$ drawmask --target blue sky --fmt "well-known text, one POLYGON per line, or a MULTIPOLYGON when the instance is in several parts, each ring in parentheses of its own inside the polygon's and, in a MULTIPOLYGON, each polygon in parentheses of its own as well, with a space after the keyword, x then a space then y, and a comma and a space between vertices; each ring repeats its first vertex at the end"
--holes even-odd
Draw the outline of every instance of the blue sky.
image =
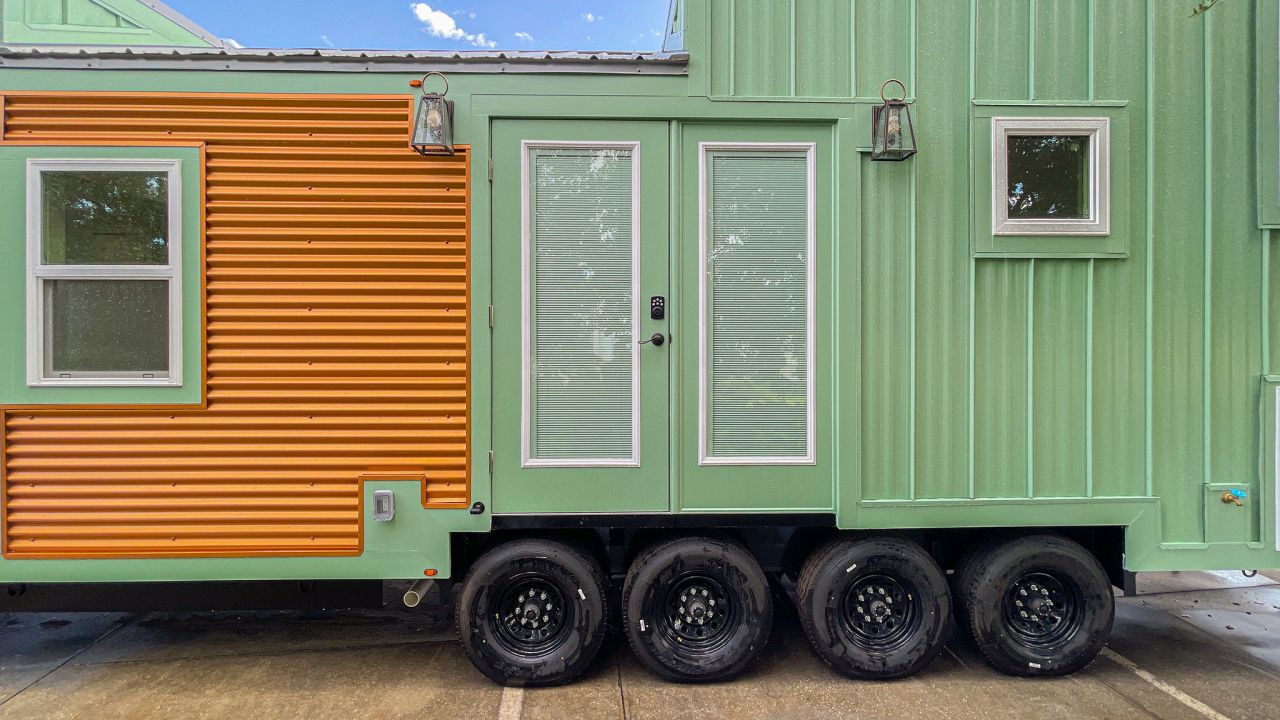
POLYGON ((660 48, 668 0, 429 0, 423 3, 399 0, 170 0, 165 2, 217 36, 233 39, 245 47, 333 47, 353 49, 564 50, 631 50, 654 51, 660 48))

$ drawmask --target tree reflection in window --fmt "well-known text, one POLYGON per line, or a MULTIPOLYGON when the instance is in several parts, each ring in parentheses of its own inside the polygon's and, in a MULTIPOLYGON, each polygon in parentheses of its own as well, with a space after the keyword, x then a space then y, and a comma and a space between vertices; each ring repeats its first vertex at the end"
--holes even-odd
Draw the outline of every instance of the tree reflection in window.
POLYGON ((125 171, 78 171, 56 172, 45 171, 43 175, 44 230, 43 253, 45 263, 75 265, 164 265, 168 263, 168 179, 165 173, 125 171))
POLYGON ((1014 219, 1083 219, 1090 217, 1089 160, 1089 137, 1080 135, 1009 135, 1007 145, 1009 218, 1014 219))

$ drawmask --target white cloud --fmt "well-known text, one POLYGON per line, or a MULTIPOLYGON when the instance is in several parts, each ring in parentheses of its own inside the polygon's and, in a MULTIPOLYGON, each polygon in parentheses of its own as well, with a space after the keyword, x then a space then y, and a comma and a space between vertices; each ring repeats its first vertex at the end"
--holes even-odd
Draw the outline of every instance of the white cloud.
POLYGON ((516 38, 525 42, 532 42, 534 39, 532 35, 527 32, 520 31, 513 33, 516 38))
POLYGON ((243 46, 237 40, 233 38, 228 37, 226 38, 222 38, 223 41, 228 47, 236 49, 243 48, 243 46))
POLYGON ((592 23, 604 20, 603 16, 596 15, 592 13, 588 12, 581 15, 582 19, 588 23, 592 23))
POLYGON ((321 34, 320 38, 326 46, 331 48, 335 48, 336 46, 327 35, 321 34))
POLYGON ((484 33, 469 33, 460 27, 448 13, 434 9, 425 2, 410 3, 410 9, 418 20, 423 23, 422 31, 434 37, 456 41, 464 41, 474 46, 490 48, 496 47, 497 43, 488 39, 484 33))

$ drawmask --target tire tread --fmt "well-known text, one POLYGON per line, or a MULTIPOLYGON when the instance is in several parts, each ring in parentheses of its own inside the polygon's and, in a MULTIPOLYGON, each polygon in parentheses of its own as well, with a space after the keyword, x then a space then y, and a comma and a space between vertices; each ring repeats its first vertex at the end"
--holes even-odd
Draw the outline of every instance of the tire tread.
MULTIPOLYGON (((485 556, 501 551, 509 551, 518 546, 528 545, 531 549, 523 554, 534 555, 543 552, 549 545, 555 552, 571 556, 587 569, 591 581, 600 591, 602 595, 600 624, 603 632, 607 632, 609 609, 607 598, 608 586, 601 565, 582 549, 563 541, 538 538, 521 538, 499 544, 489 549, 468 569, 459 585, 460 590, 453 592, 453 606, 454 620, 460 636, 459 642, 463 644, 464 653, 471 657, 466 651, 463 634, 469 631, 462 619, 464 589, 472 577, 475 568, 485 556)), ((605 643, 599 642, 580 657, 578 669, 549 681, 534 683, 521 683, 522 686, 557 687, 565 685, 573 681, 592 665, 605 643)), ((504 685, 510 684, 482 670, 491 679, 504 685)))

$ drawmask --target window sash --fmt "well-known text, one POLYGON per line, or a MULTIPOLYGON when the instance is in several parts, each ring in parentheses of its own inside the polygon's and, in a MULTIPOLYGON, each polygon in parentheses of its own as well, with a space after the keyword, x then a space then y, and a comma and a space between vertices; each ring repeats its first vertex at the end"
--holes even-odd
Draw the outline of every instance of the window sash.
MULTIPOLYGON (((522 467, 636 467, 640 461, 640 440, 639 353, 635 342, 639 329, 639 249, 640 227, 639 202, 639 144, 632 142, 527 142, 522 143, 522 398, 521 423, 522 467), (539 378, 535 348, 539 323, 534 314, 539 303, 537 282, 538 256, 537 222, 534 216, 538 190, 537 175, 539 154, 574 150, 597 151, 615 151, 628 157, 630 164, 629 191, 628 199, 630 203, 629 281, 627 285, 630 312, 629 335, 623 339, 629 353, 630 387, 629 437, 624 440, 628 452, 618 454, 601 452, 570 456, 563 452, 544 452, 537 429, 545 426, 538 399, 548 399, 537 386, 539 378)), ((562 414, 562 420, 572 422, 572 418, 562 414)), ((590 404, 590 398, 584 398, 584 404, 590 404)), ((580 441, 576 446, 586 448, 580 441)))
POLYGON ((700 465, 801 465, 816 463, 815 431, 816 347, 816 176, 815 144, 811 143, 701 143, 699 150, 699 263, 698 440, 700 465), (805 164, 805 227, 804 314, 805 381, 804 388, 804 452, 799 454, 716 454, 711 442, 713 393, 712 388, 712 290, 710 286, 708 257, 714 229, 711 204, 714 181, 711 165, 713 157, 736 154, 776 154, 781 157, 803 156, 805 164))
POLYGON ((27 286, 27 386, 182 386, 182 295, 181 284, 182 210, 181 161, 126 159, 98 160, 59 159, 28 159, 26 172, 27 286), (72 265, 46 264, 43 259, 43 172, 106 172, 133 171, 163 173, 167 175, 168 265, 72 265), (60 372, 55 375, 46 371, 52 350, 47 330, 49 320, 45 304, 45 283, 54 280, 165 280, 168 284, 168 370, 151 372, 116 371, 60 372))

